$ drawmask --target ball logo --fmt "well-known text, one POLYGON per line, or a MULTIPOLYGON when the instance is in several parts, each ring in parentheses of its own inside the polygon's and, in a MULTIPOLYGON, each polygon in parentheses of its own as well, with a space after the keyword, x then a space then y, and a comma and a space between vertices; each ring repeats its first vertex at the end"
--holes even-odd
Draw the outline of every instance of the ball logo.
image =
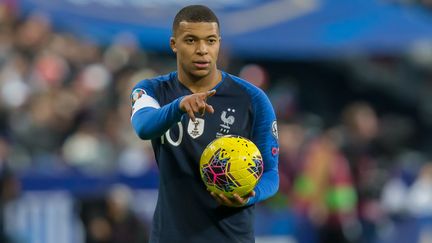
POLYGON ((199 137, 203 134, 204 130, 204 128, 205 120, 200 118, 196 118, 194 123, 190 118, 188 125, 188 134, 194 139, 198 138, 199 137))

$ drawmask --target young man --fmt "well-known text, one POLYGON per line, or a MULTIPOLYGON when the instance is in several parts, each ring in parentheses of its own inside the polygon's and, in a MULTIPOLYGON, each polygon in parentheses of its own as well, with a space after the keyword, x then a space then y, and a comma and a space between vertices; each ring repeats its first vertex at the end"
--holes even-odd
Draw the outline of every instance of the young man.
POLYGON ((159 194, 154 219, 150 242, 185 242, 189 243, 214 242, 254 242, 254 204, 271 196, 277 191, 279 182, 277 165, 278 161, 278 147, 276 121, 273 109, 266 95, 260 90, 246 81, 217 69, 216 64, 221 40, 218 19, 209 8, 199 5, 192 5, 179 10, 173 22, 173 35, 170 40, 170 45, 177 58, 177 72, 139 82, 134 88, 131 95, 132 103, 132 125, 139 137, 143 139, 151 139, 160 174, 159 194), (255 190, 243 198, 236 195, 233 199, 208 192, 200 176, 199 167, 200 156, 207 145, 216 138, 227 134, 239 135, 251 139, 261 151, 264 162, 264 172, 255 190))

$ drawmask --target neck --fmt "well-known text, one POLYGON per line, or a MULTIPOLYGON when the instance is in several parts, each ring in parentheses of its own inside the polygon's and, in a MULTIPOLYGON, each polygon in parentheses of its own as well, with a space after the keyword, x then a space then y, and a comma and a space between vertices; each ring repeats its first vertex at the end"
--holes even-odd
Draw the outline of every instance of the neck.
POLYGON ((179 81, 194 93, 196 93, 208 91, 214 87, 222 80, 222 76, 220 71, 216 69, 216 70, 209 75, 201 78, 199 78, 189 75, 183 72, 178 72, 178 77, 179 81))

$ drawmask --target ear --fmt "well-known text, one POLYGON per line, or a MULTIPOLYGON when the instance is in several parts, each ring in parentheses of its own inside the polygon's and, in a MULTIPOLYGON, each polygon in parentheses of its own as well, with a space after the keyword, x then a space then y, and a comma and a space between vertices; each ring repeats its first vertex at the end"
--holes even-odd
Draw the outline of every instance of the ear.
POLYGON ((175 38, 173 37, 171 37, 170 40, 170 46, 173 52, 176 53, 177 51, 175 38))

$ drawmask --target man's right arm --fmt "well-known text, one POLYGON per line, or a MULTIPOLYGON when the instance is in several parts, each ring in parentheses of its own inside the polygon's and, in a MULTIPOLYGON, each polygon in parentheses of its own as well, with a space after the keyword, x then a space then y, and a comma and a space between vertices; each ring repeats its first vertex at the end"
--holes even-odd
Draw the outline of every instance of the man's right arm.
POLYGON ((215 94, 215 90, 188 95, 178 98, 162 107, 161 108, 156 99, 146 93, 146 91, 142 89, 135 89, 131 95, 132 103, 132 108, 131 123, 137 135, 143 140, 159 137, 164 133, 175 123, 181 120, 182 114, 187 113, 194 122, 196 113, 203 115, 207 112, 213 113, 214 111, 212 106, 207 103, 207 98, 215 94))
MULTIPOLYGON (((181 110, 179 105, 183 96, 166 105, 162 107, 158 107, 155 105, 152 106, 151 103, 146 102, 146 99, 151 100, 152 98, 146 95, 136 101, 132 109, 133 109, 131 120, 132 125, 136 133, 141 139, 145 140, 154 138, 159 137, 164 133, 175 123, 181 120, 181 116, 185 113, 181 110)), ((153 99, 157 103, 157 102, 153 99)))

